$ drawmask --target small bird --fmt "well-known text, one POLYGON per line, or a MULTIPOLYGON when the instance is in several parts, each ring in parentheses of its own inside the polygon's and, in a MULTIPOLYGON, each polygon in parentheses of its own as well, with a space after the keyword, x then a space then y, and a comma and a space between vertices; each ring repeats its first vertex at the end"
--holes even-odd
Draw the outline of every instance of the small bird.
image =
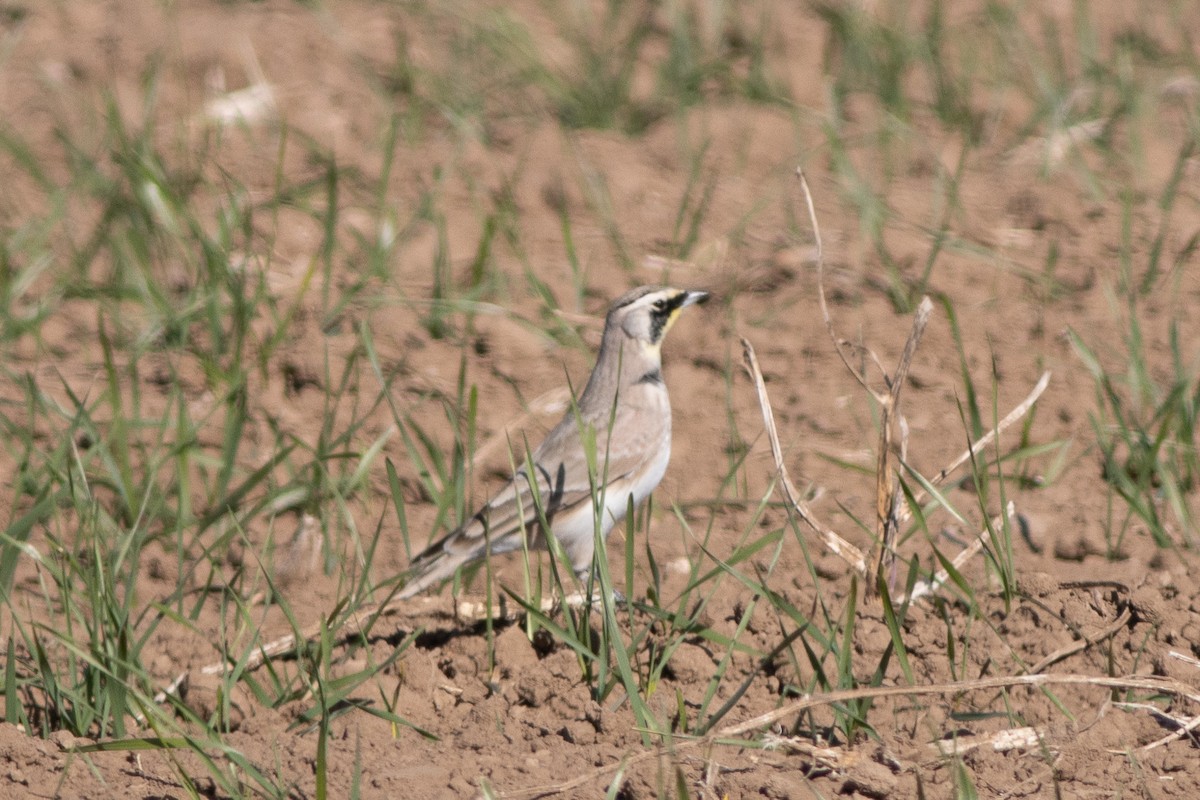
POLYGON ((521 550, 527 530, 530 548, 546 548, 538 510, 539 503, 545 519, 578 577, 586 577, 592 566, 595 545, 596 513, 594 502, 604 502, 598 523, 603 537, 625 516, 631 504, 638 507, 660 483, 669 462, 671 442, 671 406, 662 374, 661 344, 683 308, 708 300, 708 292, 649 286, 634 289, 616 300, 608 310, 596 364, 581 396, 504 488, 463 525, 432 544, 412 560, 409 579, 398 596, 404 599, 453 576, 459 568, 478 562, 489 555, 521 550), (584 431, 595 442, 594 493, 583 435, 584 431))

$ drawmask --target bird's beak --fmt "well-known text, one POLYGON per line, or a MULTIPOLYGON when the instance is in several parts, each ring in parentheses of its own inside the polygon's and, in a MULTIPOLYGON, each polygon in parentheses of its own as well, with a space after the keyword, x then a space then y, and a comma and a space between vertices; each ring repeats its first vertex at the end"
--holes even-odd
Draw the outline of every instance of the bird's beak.
POLYGON ((679 307, 681 308, 696 304, 702 304, 708 301, 711 295, 707 292, 698 290, 686 290, 685 295, 679 307))

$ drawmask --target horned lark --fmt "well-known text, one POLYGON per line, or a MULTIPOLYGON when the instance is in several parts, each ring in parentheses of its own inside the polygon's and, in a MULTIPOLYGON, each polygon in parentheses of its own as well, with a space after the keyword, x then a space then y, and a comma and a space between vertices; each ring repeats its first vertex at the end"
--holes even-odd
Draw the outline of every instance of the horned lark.
POLYGON ((586 576, 592 567, 596 529, 604 536, 625 516, 631 501, 635 507, 647 498, 663 478, 669 459, 671 442, 671 409, 661 370, 661 343, 684 307, 707 300, 707 292, 643 286, 617 299, 608 310, 596 365, 577 403, 547 436, 507 485, 469 520, 416 556, 410 568, 411 577, 398 596, 407 598, 454 575, 456 570, 488 556, 520 550, 527 535, 529 547, 546 547, 539 508, 577 576, 586 576), (583 436, 595 442, 595 463, 591 477, 583 436))

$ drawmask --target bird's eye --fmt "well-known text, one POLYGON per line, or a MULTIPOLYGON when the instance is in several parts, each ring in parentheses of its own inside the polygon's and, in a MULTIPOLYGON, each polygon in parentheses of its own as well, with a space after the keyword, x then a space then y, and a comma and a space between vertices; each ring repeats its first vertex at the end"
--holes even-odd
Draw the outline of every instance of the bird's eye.
POLYGON ((653 307, 656 312, 662 313, 665 309, 665 303, 662 299, 654 302, 653 307))

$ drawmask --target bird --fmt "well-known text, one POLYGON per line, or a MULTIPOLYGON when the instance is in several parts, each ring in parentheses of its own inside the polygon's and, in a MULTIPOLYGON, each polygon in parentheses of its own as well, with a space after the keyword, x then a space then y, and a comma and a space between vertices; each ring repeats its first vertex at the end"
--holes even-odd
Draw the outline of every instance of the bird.
POLYGON ((548 547, 541 520, 545 520, 579 580, 585 580, 592 568, 598 523, 602 540, 629 510, 643 502, 661 482, 670 459, 672 411, 662 372, 662 342, 684 308, 709 300, 709 292, 643 285, 617 298, 608 309, 595 366, 579 398, 498 493, 456 529, 435 541, 412 559, 399 599, 409 598, 454 576, 457 571, 493 555, 548 547), (587 442, 594 442, 594 470, 590 474, 587 442), (596 504, 603 502, 598 521, 596 504))

